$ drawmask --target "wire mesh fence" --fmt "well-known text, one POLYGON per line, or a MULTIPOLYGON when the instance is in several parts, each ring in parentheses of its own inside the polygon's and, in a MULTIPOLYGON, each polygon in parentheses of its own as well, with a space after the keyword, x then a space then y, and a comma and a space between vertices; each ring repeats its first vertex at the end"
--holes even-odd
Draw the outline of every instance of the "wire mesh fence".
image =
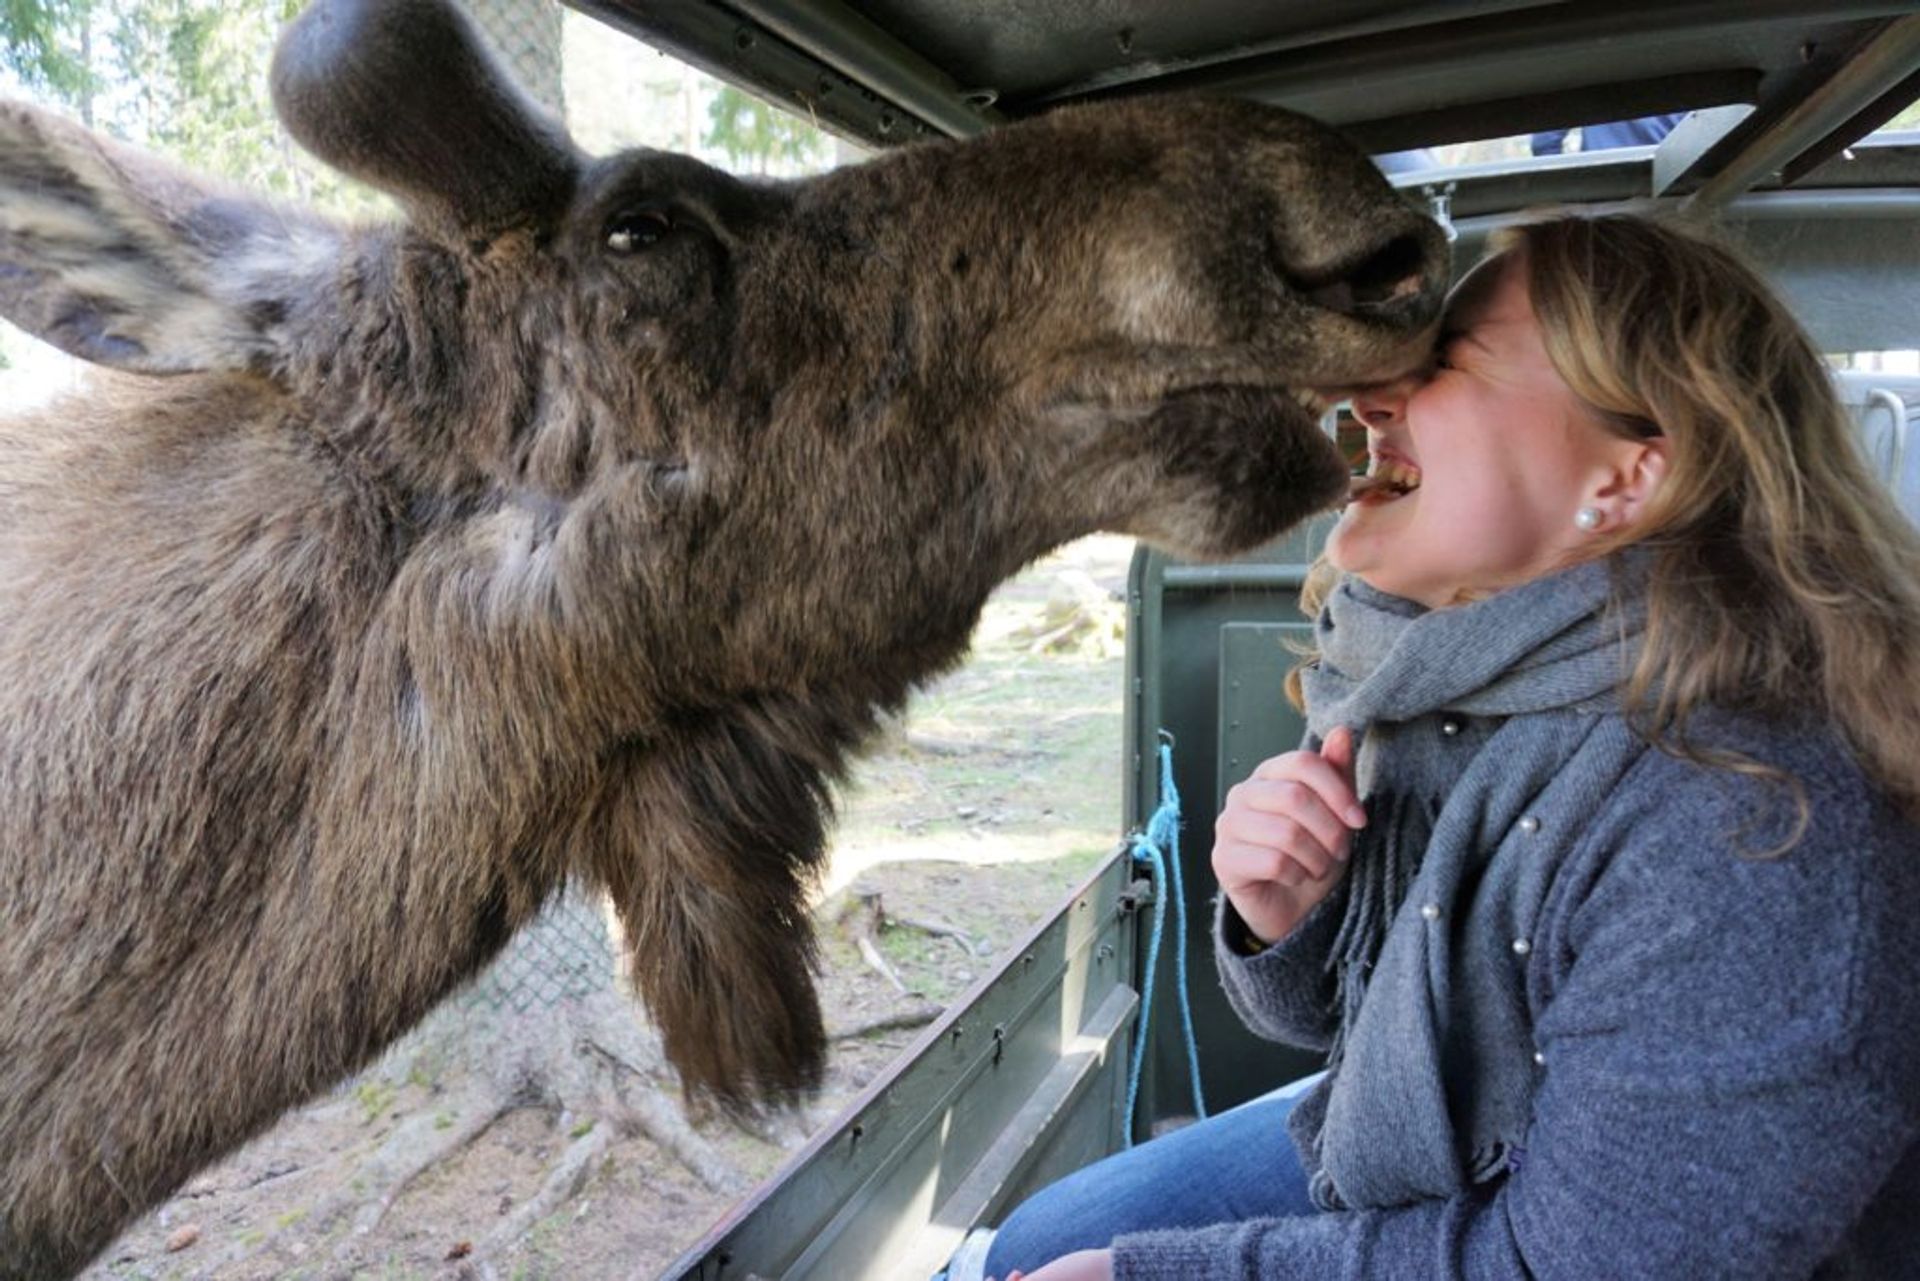
POLYGON ((572 886, 554 897, 532 921, 518 932, 495 961, 463 995, 464 1005, 522 1014, 580 998, 611 988, 618 982, 612 933, 608 925, 606 900, 572 886))
POLYGON ((466 0, 467 11, 474 17, 519 84, 528 91, 535 100, 555 114, 564 117, 562 10, 556 0, 466 0))

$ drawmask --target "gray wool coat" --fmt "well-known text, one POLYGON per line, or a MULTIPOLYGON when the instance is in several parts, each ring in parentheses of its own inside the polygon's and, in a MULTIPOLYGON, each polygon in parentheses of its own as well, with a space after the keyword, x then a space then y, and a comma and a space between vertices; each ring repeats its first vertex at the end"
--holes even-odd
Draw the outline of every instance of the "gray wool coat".
MULTIPOLYGON (((1479 902, 1502 860, 1524 860, 1541 829, 1526 805, 1483 828, 1486 864, 1433 881, 1423 866, 1396 913, 1364 998, 1373 1026, 1365 1054, 1349 1054, 1340 1071, 1370 1106, 1345 1113, 1343 1141, 1374 1156, 1330 1201, 1342 1207, 1310 1215, 1122 1237, 1113 1244, 1117 1278, 1686 1278, 1920 1278, 1920 830, 1891 809, 1830 732, 1712 712, 1695 719, 1694 741, 1743 753, 1798 776, 1812 806, 1812 827, 1789 854, 1766 861, 1742 856, 1783 836, 1791 813, 1778 786, 1647 750, 1633 751, 1534 888, 1479 902), (1444 1185, 1418 1194, 1376 1174, 1406 1166, 1444 1185), (1451 1036, 1432 1036, 1434 1006, 1452 1002, 1451 1036), (1458 974, 1468 956, 1484 971, 1496 950, 1508 958, 1491 973, 1458 974), (1475 1020, 1493 993, 1513 1014, 1475 1020), (1517 1095, 1503 1103, 1487 1120, 1487 1095, 1517 1095)), ((1224 907, 1215 940, 1223 984, 1244 1021, 1268 1038, 1322 1050, 1333 1044, 1340 1008, 1330 962, 1348 907, 1344 884, 1278 945, 1249 957, 1238 917, 1224 907)), ((1444 796, 1471 770, 1489 771, 1510 717, 1439 709, 1371 729, 1391 740, 1397 781, 1444 796)), ((1293 1136, 1276 1133, 1320 1183, 1327 1086, 1295 1108, 1293 1136)), ((1589 710, 1588 735, 1623 734, 1617 712, 1589 710)))

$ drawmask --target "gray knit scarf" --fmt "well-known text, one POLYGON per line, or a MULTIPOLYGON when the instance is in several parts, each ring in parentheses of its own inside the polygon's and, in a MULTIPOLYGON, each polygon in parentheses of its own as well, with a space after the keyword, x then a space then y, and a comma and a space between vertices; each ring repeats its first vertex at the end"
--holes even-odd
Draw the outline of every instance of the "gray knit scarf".
POLYGON ((1348 577, 1335 589, 1315 624, 1320 660, 1303 674, 1311 742, 1346 724, 1360 735, 1355 781, 1371 817, 1352 848, 1345 915, 1330 957, 1341 1013, 1326 1082, 1294 1111, 1293 1132, 1319 1160, 1311 1178, 1315 1199, 1326 1208, 1386 1206, 1454 1194, 1511 1166, 1526 1128, 1536 1073, 1525 981, 1526 945, 1555 870, 1624 772, 1645 748, 1617 713, 1616 693, 1643 629, 1642 560, 1631 556, 1576 566, 1470 604, 1432 611, 1348 577), (1436 732, 1409 732, 1407 724, 1440 712, 1499 719, 1498 727, 1457 775, 1436 732), (1399 788, 1403 779, 1453 778, 1436 796, 1399 788))

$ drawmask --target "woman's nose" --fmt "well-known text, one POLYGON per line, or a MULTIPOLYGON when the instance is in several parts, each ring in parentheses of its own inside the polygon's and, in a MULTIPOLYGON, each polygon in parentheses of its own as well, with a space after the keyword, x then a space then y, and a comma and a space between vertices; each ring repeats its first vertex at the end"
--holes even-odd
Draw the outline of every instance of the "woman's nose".
POLYGON ((1407 399, 1419 384, 1418 378, 1404 377, 1391 382, 1359 391, 1352 396, 1352 408, 1355 416, 1365 425, 1377 428, 1387 426, 1400 421, 1403 416, 1407 399))

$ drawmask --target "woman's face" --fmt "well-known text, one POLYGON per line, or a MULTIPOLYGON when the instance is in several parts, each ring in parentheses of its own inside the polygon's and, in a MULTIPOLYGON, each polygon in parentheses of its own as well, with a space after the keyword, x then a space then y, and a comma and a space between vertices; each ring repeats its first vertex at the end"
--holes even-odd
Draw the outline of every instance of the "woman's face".
POLYGON ((1664 441, 1627 440, 1610 431, 1574 397, 1547 357, 1530 302, 1522 263, 1511 253, 1469 274, 1450 300, 1435 363, 1427 372, 1353 396, 1355 413, 1367 427, 1371 474, 1395 476, 1418 487, 1374 490, 1348 504, 1326 547, 1331 563, 1383 591, 1436 607, 1517 584, 1581 559, 1597 535, 1621 533, 1664 465, 1664 441), (1590 532, 1575 525, 1576 512, 1589 505, 1601 513, 1599 526, 1590 532))

